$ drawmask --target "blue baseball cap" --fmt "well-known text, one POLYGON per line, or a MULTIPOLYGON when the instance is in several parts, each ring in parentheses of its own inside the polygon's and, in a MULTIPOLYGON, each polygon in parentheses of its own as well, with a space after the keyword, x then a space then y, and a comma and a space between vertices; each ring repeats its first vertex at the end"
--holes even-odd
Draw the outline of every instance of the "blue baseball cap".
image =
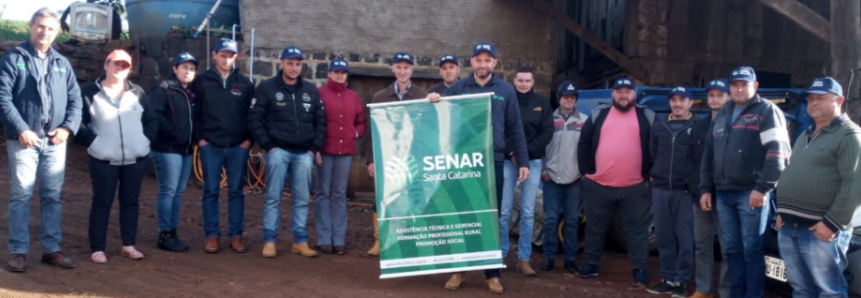
POLYGON ((185 62, 192 62, 196 65, 198 65, 198 63, 194 56, 193 56, 188 52, 184 52, 177 55, 174 61, 174 66, 177 66, 185 62))
POLYGON ((730 94, 729 83, 726 79, 714 79, 709 82, 705 89, 706 93, 707 92, 712 89, 718 90, 725 93, 730 94))
POLYGON ((683 98, 687 98, 690 99, 691 97, 691 93, 688 87, 680 86, 678 86, 673 89, 667 98, 671 98, 675 95, 679 95, 683 98))
POLYGON ((231 39, 225 38, 220 38, 216 43, 214 49, 215 52, 226 51, 232 51, 230 52, 238 53, 238 47, 237 42, 231 39))
POLYGON ((402 52, 398 52, 393 55, 392 64, 403 61, 407 62, 411 64, 414 64, 414 56, 409 53, 410 52, 400 51, 402 52))
POLYGON ((304 61, 304 57, 300 48, 295 46, 288 46, 283 49, 280 58, 281 60, 288 59, 293 59, 297 58, 304 61))
POLYGON ((623 78, 616 79, 613 86, 613 90, 614 90, 625 87, 633 89, 635 89, 634 81, 626 77, 621 77, 623 78))
POLYGON ((349 72, 349 67, 348 63, 345 59, 341 58, 336 58, 331 61, 329 68, 329 71, 344 70, 344 71, 349 72))
POLYGON ((823 77, 814 79, 806 93, 817 94, 822 94, 833 93, 839 97, 843 97, 843 90, 841 85, 834 79, 830 77, 823 77))
POLYGON ((560 98, 565 95, 573 94, 577 95, 579 90, 578 90, 573 82, 569 80, 567 80, 562 82, 562 83, 558 88, 557 93, 560 98))
POLYGON ((456 64, 454 65, 459 65, 458 61, 456 56, 448 54, 446 54, 439 59, 439 66, 441 67, 444 63, 449 62, 456 64))
POLYGON ((473 48, 473 57, 477 56, 478 54, 482 52, 486 52, 490 54, 493 58, 496 58, 496 49, 494 44, 489 42, 478 42, 473 48))
POLYGON ((751 82, 756 82, 756 74, 753 68, 749 66, 741 66, 741 67, 734 69, 731 73, 729 80, 730 82, 739 81, 741 80, 751 82))

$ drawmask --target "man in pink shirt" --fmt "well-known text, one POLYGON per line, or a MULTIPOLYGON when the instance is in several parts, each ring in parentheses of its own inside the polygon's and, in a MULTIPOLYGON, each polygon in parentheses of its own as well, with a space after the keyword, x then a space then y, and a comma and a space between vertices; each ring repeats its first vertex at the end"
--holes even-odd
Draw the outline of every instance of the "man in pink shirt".
POLYGON ((648 152, 651 126, 655 118, 655 113, 647 108, 635 104, 636 97, 635 86, 630 78, 620 78, 615 81, 612 93, 613 103, 609 105, 603 104, 592 110, 590 117, 583 127, 578 145, 578 167, 585 176, 583 183, 585 213, 587 220, 584 252, 583 257, 585 261, 577 275, 583 278, 598 276, 598 265, 605 241, 606 232, 614 221, 616 210, 621 213, 628 241, 628 250, 633 269, 634 286, 646 288, 649 283, 647 271, 649 243, 648 236, 652 218, 651 188, 647 179, 651 165, 648 152))

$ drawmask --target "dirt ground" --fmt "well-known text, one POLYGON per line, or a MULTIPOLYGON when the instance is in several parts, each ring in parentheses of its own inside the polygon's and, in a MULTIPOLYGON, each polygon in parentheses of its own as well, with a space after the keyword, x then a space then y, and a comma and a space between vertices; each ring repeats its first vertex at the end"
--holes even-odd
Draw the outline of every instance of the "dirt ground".
MULTIPOLYGON (((120 239, 115 202, 108 237, 108 264, 98 265, 90 262, 87 234, 91 187, 86 162, 86 151, 78 146, 71 146, 69 153, 65 184, 62 195, 64 205, 62 219, 64 252, 76 262, 78 267, 72 270, 63 270, 40 264, 38 198, 31 202, 31 248, 28 257, 28 271, 22 275, 0 270, 0 297, 126 297, 139 298, 162 297, 419 297, 490 297, 483 286, 483 273, 469 272, 467 282, 461 290, 453 292, 442 289, 448 275, 442 275, 380 280, 378 259, 364 256, 363 252, 373 243, 370 210, 358 207, 350 208, 347 238, 348 254, 344 256, 324 255, 311 259, 289 253, 289 212, 283 212, 278 258, 272 259, 261 258, 262 195, 246 196, 246 226, 244 238, 250 251, 244 254, 237 254, 227 250, 226 239, 222 238, 222 251, 217 254, 206 254, 203 250, 204 236, 201 223, 201 188, 191 185, 186 192, 182 208, 179 235, 193 248, 187 253, 170 253, 154 248, 157 236, 155 213, 156 181, 152 175, 146 177, 140 199, 140 216, 137 248, 146 254, 146 260, 134 261, 119 256, 120 239)), ((539 272, 538 277, 528 278, 506 268, 502 279, 507 297, 657 297, 631 287, 631 268, 624 253, 606 252, 600 265, 601 277, 585 281, 565 272, 559 257, 556 269, 550 273, 539 272)), ((9 184, 8 162, 5 146, 0 146, 0 207, 0 259, 4 268, 8 257, 8 236, 6 207, 8 202, 9 184)), ((653 256, 650 261, 650 276, 653 282, 657 281, 658 258, 653 256)), ((541 257, 536 248, 532 259, 533 267, 537 270, 541 257)), ((282 210, 289 210, 289 200, 284 200, 282 210)), ((514 259, 505 261, 510 269, 514 266, 514 259)), ((313 227, 313 216, 309 216, 308 226, 313 227)), ((311 227, 311 244, 316 240, 311 227)), ((224 215, 226 198, 221 200, 224 215)), ((224 230, 226 218, 222 218, 221 223, 224 230)))

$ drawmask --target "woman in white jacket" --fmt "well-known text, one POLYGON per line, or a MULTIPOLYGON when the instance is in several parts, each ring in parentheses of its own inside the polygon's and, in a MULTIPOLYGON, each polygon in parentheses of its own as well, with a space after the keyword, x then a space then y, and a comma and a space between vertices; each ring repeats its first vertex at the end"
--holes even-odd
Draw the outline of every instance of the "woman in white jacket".
POLYGON ((96 263, 106 263, 108 259, 104 252, 106 247, 106 236, 112 203, 119 187, 120 223, 122 242, 121 255, 136 260, 143 259, 144 255, 135 249, 138 215, 138 201, 142 180, 147 170, 150 150, 150 141, 155 138, 158 126, 156 115, 142 89, 127 80, 132 63, 130 55, 122 50, 115 50, 109 54, 104 65, 106 75, 81 89, 84 102, 81 128, 76 137, 76 142, 88 147, 90 175, 92 180, 93 196, 89 222, 89 237, 92 253, 91 260, 96 263))

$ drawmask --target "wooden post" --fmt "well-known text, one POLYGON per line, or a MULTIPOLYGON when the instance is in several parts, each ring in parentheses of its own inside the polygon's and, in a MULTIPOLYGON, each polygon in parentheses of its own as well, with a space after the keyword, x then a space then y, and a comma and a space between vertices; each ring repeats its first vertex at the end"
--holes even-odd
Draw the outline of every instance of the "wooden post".
POLYGON ((858 124, 861 119, 861 1, 831 0, 831 46, 832 76, 844 87, 844 95, 848 94, 845 105, 852 120, 858 124), (854 77, 850 85, 850 76, 854 77), (851 74, 854 69, 854 76, 851 74))
MULTIPOLYGON (((803 28, 826 42, 832 41, 832 34, 831 25, 828 20, 797 0, 759 0, 759 1, 775 10, 779 13, 789 18, 798 24, 803 28)), ((858 2, 856 1, 841 1, 844 2, 858 2)), ((832 0, 832 4, 836 2, 832 0)), ((832 13, 834 6, 832 5, 832 13)), ((852 3, 845 3, 850 5, 852 3)))
POLYGON ((569 30, 585 42, 600 52, 612 61, 627 71, 633 77, 638 80, 642 81, 646 84, 650 83, 648 73, 638 64, 614 48, 600 37, 587 29, 574 20, 569 17, 551 3, 545 0, 535 0, 534 4, 546 14, 569 30))

